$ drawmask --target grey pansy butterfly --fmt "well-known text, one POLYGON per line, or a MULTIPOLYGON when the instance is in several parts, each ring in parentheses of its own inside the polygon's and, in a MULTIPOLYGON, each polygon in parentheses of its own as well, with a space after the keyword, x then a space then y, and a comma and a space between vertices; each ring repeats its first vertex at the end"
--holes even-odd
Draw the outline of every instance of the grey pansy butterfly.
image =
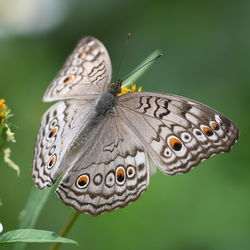
POLYGON ((102 43, 93 37, 86 37, 78 43, 76 48, 67 60, 64 66, 48 88, 44 96, 43 101, 51 101, 64 100, 54 104, 42 117, 41 126, 37 137, 32 176, 37 186, 41 189, 51 186, 61 174, 64 174, 56 192, 65 204, 72 206, 79 211, 95 215, 121 207, 135 200, 145 191, 149 184, 150 170, 148 159, 148 154, 163 173, 171 175, 187 172, 203 160, 214 154, 228 151, 238 138, 239 131, 231 121, 218 112, 204 105, 189 99, 173 95, 145 92, 132 92, 124 95, 120 80, 111 84, 111 62, 107 51, 102 43))

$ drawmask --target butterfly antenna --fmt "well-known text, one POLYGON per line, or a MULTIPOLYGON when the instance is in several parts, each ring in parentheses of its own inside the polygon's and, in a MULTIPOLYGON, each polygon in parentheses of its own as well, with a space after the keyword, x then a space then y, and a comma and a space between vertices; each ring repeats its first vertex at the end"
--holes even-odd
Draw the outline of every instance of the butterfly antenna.
POLYGON ((149 64, 153 62, 161 57, 165 55, 166 54, 160 53, 159 55, 152 59, 147 62, 139 67, 139 68, 136 69, 131 73, 124 78, 123 77, 122 82, 126 80, 127 79, 140 70, 149 64))
POLYGON ((131 33, 128 33, 125 45, 125 49, 120 61, 116 72, 115 79, 115 83, 117 80, 118 74, 120 70, 126 54, 129 42, 129 41, 132 37, 131 33))

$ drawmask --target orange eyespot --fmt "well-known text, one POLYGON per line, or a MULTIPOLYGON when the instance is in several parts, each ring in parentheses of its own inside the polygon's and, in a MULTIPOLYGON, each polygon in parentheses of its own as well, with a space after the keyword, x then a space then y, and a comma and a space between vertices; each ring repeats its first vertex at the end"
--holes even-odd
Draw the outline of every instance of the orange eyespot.
POLYGON ((69 75, 71 76, 67 76, 64 80, 63 82, 67 84, 71 82, 73 80, 73 76, 69 75))
POLYGON ((132 175, 134 171, 132 170, 134 169, 130 168, 128 170, 128 174, 131 175, 132 175))
POLYGON ((87 52, 91 49, 89 47, 85 47, 84 50, 86 52, 87 52))
POLYGON ((123 184, 125 181, 125 171, 123 167, 118 167, 116 171, 116 179, 119 184, 123 184))
POLYGON ((131 178, 135 175, 135 171, 134 167, 130 166, 127 168, 127 174, 128 178, 131 178))
POLYGON ((86 57, 86 54, 84 53, 80 53, 78 57, 82 59, 86 57))
POLYGON ((175 151, 180 151, 182 148, 182 143, 179 139, 175 137, 171 137, 169 140, 169 142, 168 142, 170 147, 175 151))
POLYGON ((78 177, 76 183, 77 187, 80 188, 85 188, 89 183, 89 176, 87 175, 82 175, 78 177))
POLYGON ((219 130, 219 124, 215 122, 211 122, 211 127, 215 130, 219 130))
POLYGON ((58 130, 57 126, 56 128, 55 126, 50 132, 48 136, 50 138, 57 134, 58 130))
POLYGON ((203 127, 202 128, 203 132, 208 136, 212 136, 214 133, 211 128, 205 126, 203 127))
POLYGON ((52 168, 55 164, 57 158, 55 154, 51 157, 49 164, 48 163, 48 168, 52 168))

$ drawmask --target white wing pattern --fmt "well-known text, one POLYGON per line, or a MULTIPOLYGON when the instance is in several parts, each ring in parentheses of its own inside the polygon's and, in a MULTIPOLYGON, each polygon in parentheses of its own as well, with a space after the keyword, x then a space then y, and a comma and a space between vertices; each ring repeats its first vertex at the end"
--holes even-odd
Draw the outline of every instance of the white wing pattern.
POLYGON ((85 151, 74 163, 74 167, 66 173, 63 179, 60 183, 56 191, 64 203, 69 205, 81 212, 85 212, 93 215, 97 215, 105 211, 110 211, 116 208, 123 207, 129 203, 137 199, 147 187, 149 183, 149 168, 147 160, 147 154, 143 145, 134 134, 124 123, 120 118, 110 116, 97 130, 91 144, 87 145, 85 151))
POLYGON ((236 126, 228 119, 218 112, 204 105, 187 98, 172 95, 164 94, 141 92, 136 92, 119 97, 119 101, 117 109, 128 125, 135 133, 142 142, 150 155, 155 162, 164 173, 171 175, 178 173, 184 173, 188 171, 193 167, 199 164, 200 161, 220 152, 227 152, 236 141, 238 137, 239 132, 236 126))
POLYGON ((43 99, 45 101, 52 101, 64 99, 95 99, 102 93, 106 90, 111 80, 111 76, 112 72, 111 63, 108 53, 106 49, 102 43, 96 39, 92 37, 85 37, 78 43, 75 49, 71 55, 70 55, 62 69, 51 83, 46 92, 43 99))
POLYGON ((32 176, 37 186, 41 189, 51 186, 55 182, 57 177, 68 169, 68 167, 63 160, 69 145, 79 133, 87 119, 90 110, 94 105, 85 101, 68 101, 62 101, 55 104, 43 115, 40 129, 37 136, 34 158, 32 176))

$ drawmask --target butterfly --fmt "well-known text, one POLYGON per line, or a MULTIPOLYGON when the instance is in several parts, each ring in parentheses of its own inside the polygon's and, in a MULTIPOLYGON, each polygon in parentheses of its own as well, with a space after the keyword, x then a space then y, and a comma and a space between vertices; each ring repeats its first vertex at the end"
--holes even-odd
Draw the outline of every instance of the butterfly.
POLYGON ((187 98, 169 94, 143 92, 132 90, 124 91, 121 79, 111 84, 111 62, 107 50, 101 42, 92 37, 85 37, 78 44, 59 73, 49 86, 43 98, 45 102, 57 101, 42 117, 40 129, 37 136, 32 173, 35 184, 41 189, 49 187, 61 176, 63 176, 57 188, 56 192, 63 202, 80 212, 96 215, 122 207, 135 200, 148 188, 151 171, 148 160, 149 156, 162 172, 168 175, 173 175, 187 172, 203 160, 209 158, 211 155, 229 151, 238 138, 239 130, 231 121, 220 113, 202 104, 187 98))

